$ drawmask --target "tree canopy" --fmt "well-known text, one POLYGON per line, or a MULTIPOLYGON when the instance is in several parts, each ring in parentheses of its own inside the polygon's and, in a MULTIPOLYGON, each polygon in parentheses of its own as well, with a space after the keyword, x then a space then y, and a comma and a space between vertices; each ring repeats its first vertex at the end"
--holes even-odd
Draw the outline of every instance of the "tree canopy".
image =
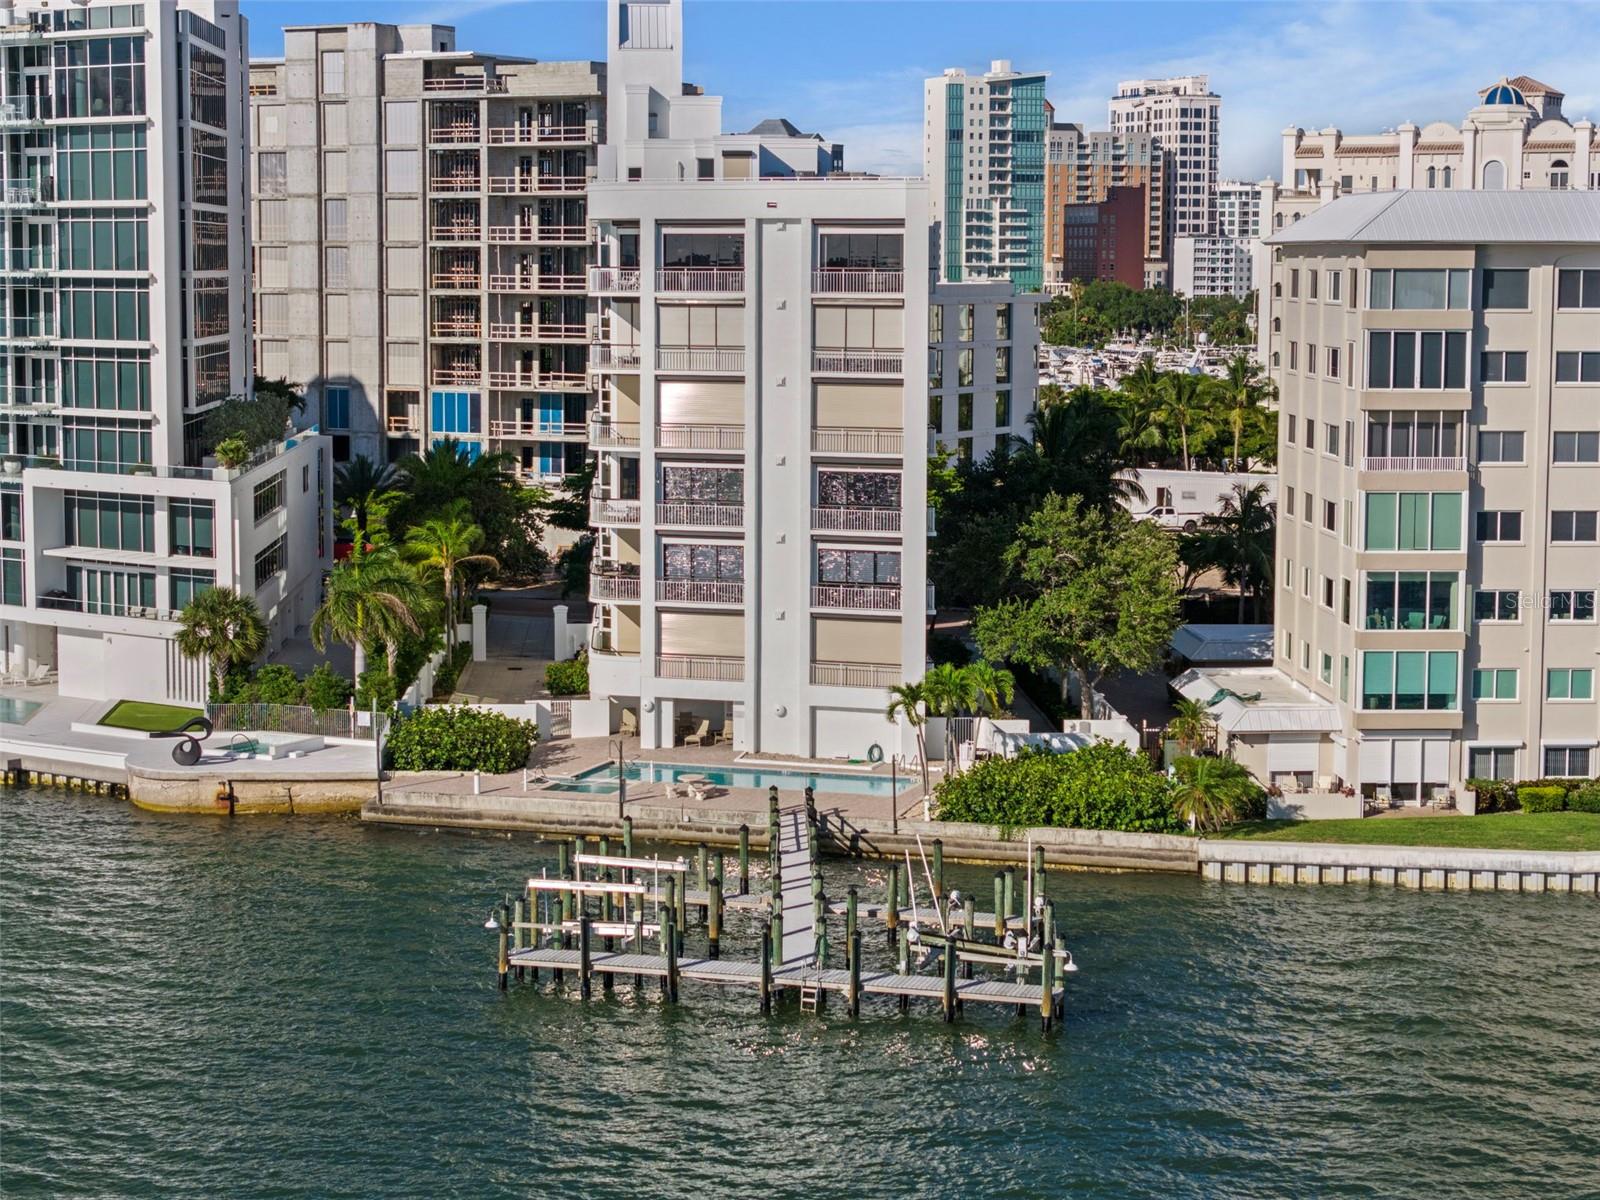
POLYGON ((1256 306, 1254 292, 1241 299, 1230 296, 1208 296, 1185 299, 1163 289, 1136 289, 1115 281, 1089 281, 1076 284, 1069 294, 1053 299, 1039 314, 1043 339, 1051 344, 1098 347, 1118 337, 1147 335, 1190 343, 1194 334, 1205 333, 1214 345, 1242 345, 1255 339, 1248 321, 1256 306))

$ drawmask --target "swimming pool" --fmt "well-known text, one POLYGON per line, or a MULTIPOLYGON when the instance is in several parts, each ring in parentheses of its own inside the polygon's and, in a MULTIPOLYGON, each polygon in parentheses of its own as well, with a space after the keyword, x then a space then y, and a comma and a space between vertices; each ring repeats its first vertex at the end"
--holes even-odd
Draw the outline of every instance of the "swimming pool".
MULTIPOLYGON (((630 782, 676 782, 688 777, 699 777, 721 787, 765 789, 775 784, 783 795, 792 796, 809 786, 819 793, 890 796, 892 783, 898 782, 898 791, 904 792, 913 781, 903 774, 893 781, 890 776, 776 768, 726 767, 665 762, 633 762, 627 764, 625 778, 630 782)), ((590 794, 616 793, 618 773, 616 764, 607 764, 584 771, 570 780, 551 784, 544 790, 590 794)))
POLYGON ((0 697, 0 725, 11 724, 19 725, 27 722, 43 705, 42 703, 10 697, 0 697))

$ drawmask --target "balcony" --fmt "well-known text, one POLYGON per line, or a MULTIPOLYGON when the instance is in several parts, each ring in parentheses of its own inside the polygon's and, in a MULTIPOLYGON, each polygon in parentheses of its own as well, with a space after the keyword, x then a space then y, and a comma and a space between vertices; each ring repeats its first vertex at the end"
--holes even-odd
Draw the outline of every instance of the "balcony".
POLYGON ((423 90, 427 92, 482 92, 494 94, 506 92, 506 81, 491 75, 451 75, 423 79, 423 90))
POLYGON ((744 521, 744 505, 673 501, 659 501, 654 509, 657 526, 735 529, 742 528, 744 521))
POLYGON ((470 271, 447 271, 435 273, 431 276, 431 285, 435 290, 456 291, 480 291, 482 277, 479 273, 470 271))
POLYGON ((742 451, 744 447, 744 429, 743 425, 711 424, 662 423, 657 426, 656 443, 657 449, 676 450, 723 451, 742 451))
POLYGON ((551 439, 586 438, 587 424, 554 420, 535 420, 492 420, 489 424, 489 435, 494 438, 517 439, 551 439))
POLYGON ((491 292, 530 292, 572 294, 585 293, 587 282, 583 275, 569 275, 539 272, 522 274, 490 274, 487 288, 491 292))
POLYGON ((488 131, 488 142, 494 145, 514 145, 518 146, 541 145, 581 144, 594 140, 594 129, 585 124, 571 125, 525 125, 491 126, 488 131))
POLYGON ((399 415, 389 415, 386 420, 386 430, 391 435, 401 435, 416 434, 420 432, 420 422, 417 416, 399 415))
POLYGON ((479 367, 449 366, 434 368, 431 373, 431 386, 436 387, 481 387, 483 382, 483 372, 479 367))
POLYGON ((742 682, 744 678, 744 658, 673 654, 657 654, 655 675, 659 678, 666 678, 713 682, 742 682))
POLYGON ((816 349, 813 354, 813 373, 836 375, 896 376, 903 374, 904 351, 896 349, 816 349))
POLYGON ((491 322, 488 327, 488 339, 493 342, 560 342, 587 343, 589 334, 587 326, 579 324, 544 324, 517 322, 491 322))
POLYGON ((1438 456, 1434 457, 1362 457, 1361 466, 1362 471, 1381 472, 1463 471, 1467 468, 1465 456, 1438 456))
POLYGON ((598 267, 590 267, 588 273, 588 291, 595 294, 636 294, 640 291, 641 273, 640 268, 598 267))
POLYGON ((656 367, 657 371, 696 373, 742 373, 745 368, 745 352, 743 348, 658 348, 656 354, 656 367))
POLYGON ((588 390, 588 384, 586 372, 544 371, 488 371, 487 382, 490 388, 506 391, 519 391, 588 390))
POLYGON ((595 419, 590 422, 588 429, 588 440, 591 447, 596 449, 637 448, 640 443, 640 427, 637 422, 627 423, 615 423, 600 419, 595 419))
POLYGON ((438 242, 471 242, 479 240, 482 228, 475 224, 452 223, 447 225, 433 227, 430 232, 431 240, 438 242))
POLYGON ((902 527, 902 514, 899 508, 874 508, 815 506, 812 510, 812 527, 815 531, 838 532, 899 533, 902 527))
POLYGON ((899 457, 903 452, 903 431, 898 429, 839 427, 817 427, 812 430, 812 451, 818 453, 840 454, 856 456, 882 455, 899 457))
POLYGON ((487 191, 491 194, 531 195, 538 194, 582 194, 589 183, 586 176, 520 174, 489 177, 487 191))
POLYGON ((613 370, 636 371, 640 369, 641 356, 637 345, 630 345, 603 343, 591 344, 589 355, 589 365, 592 370, 613 370))
POLYGON ((899 666, 861 663, 827 662, 811 662, 810 683, 816 686, 871 688, 890 688, 901 682, 901 672, 899 666))
POLYGON ((719 605, 742 605, 744 598, 744 581, 709 581, 686 579, 662 579, 656 581, 656 601, 664 603, 677 603, 719 605))
POLYGON ((744 271, 743 267, 692 268, 668 267, 657 269, 656 291, 664 293, 718 294, 738 294, 744 291, 744 271))
POLYGON ((590 575, 589 598, 592 602, 638 602, 641 598, 641 580, 638 574, 625 574, 619 571, 593 570, 590 575))
POLYGON ((175 610, 164 610, 145 606, 99 602, 91 604, 81 598, 64 595, 52 595, 44 594, 37 597, 36 604, 37 609, 71 612, 85 615, 121 618, 132 618, 166 622, 178 622, 182 614, 175 610))
POLYGON ((428 182, 428 191, 436 193, 476 193, 482 190, 481 180, 478 174, 453 173, 433 175, 428 182))
POLYGON ((474 122, 438 126, 431 130, 429 137, 430 144, 455 144, 466 143, 475 144, 481 141, 480 127, 474 122))
POLYGON ((823 583, 812 586, 811 606, 819 609, 891 612, 900 612, 902 605, 902 590, 899 586, 823 583))
POLYGON ((542 245, 587 245, 590 239, 587 225, 526 224, 489 226, 489 242, 542 245))
POLYGON ((637 500, 617 500, 600 497, 591 497, 590 523, 594 525, 629 526, 639 526, 641 517, 641 502, 637 500))
POLYGON ((445 339, 477 339, 481 336, 482 324, 474 320, 435 320, 431 326, 431 334, 434 338, 445 339))
POLYGON ((873 268, 830 268, 812 271, 812 290, 814 295, 897 295, 904 293, 904 272, 900 270, 885 270, 873 268))

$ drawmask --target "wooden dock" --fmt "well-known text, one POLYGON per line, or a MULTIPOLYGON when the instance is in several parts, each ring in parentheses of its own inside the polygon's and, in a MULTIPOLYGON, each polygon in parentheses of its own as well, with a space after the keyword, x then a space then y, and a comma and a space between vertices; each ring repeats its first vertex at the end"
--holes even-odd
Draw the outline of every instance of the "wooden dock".
POLYGON ((815 847, 805 807, 791 807, 779 813, 778 870, 782 916, 782 943, 776 966, 785 968, 812 963, 815 959, 817 934, 812 879, 818 868, 815 847))

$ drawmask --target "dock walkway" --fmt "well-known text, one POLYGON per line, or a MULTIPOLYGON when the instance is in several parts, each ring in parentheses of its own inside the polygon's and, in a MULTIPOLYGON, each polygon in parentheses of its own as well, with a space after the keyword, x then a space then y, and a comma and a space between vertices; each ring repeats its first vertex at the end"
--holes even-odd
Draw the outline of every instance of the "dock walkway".
POLYGON ((781 967, 786 968, 812 963, 817 953, 812 879, 817 867, 805 807, 790 807, 780 811, 778 847, 782 928, 781 967))

